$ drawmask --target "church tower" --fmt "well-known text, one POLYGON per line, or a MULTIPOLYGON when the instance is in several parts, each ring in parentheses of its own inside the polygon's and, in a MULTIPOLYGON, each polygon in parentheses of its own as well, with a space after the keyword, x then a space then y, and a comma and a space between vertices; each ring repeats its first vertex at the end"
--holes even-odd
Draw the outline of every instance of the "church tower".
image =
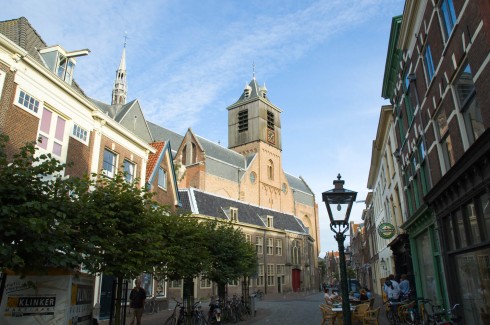
POLYGON ((267 89, 264 83, 260 88, 254 74, 253 79, 244 88, 243 92, 238 101, 228 107, 228 147, 238 152, 243 153, 241 147, 245 145, 250 150, 250 144, 254 144, 258 145, 259 141, 282 151, 281 138, 280 109, 271 103, 267 96, 267 89))
POLYGON ((112 98, 111 105, 122 105, 126 104, 127 91, 126 74, 126 42, 125 42, 119 67, 116 73, 116 77, 112 94, 112 98))
POLYGON ((228 112, 228 148, 246 157, 253 158, 254 164, 250 166, 249 171, 258 185, 257 190, 257 199, 256 204, 280 211, 287 211, 291 213, 294 211, 292 192, 288 191, 289 187, 288 181, 283 171, 282 164, 282 144, 280 115, 281 117, 281 109, 271 103, 267 95, 267 89, 265 84, 260 87, 254 75, 250 83, 245 85, 243 92, 238 100, 227 108, 228 112))

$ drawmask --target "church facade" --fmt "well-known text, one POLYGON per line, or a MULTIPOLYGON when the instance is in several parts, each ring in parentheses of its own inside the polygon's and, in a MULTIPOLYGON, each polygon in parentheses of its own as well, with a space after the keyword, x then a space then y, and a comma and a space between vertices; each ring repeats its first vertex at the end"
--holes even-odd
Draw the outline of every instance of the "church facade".
MULTIPOLYGON (((64 170, 65 175, 80 176, 89 173, 103 172, 110 177, 121 165, 132 177, 140 179, 139 186, 150 186, 159 203, 170 206, 177 213, 190 213, 197 218, 231 221, 244 232, 246 240, 256 246, 259 267, 248 288, 269 293, 283 293, 318 289, 319 219, 315 196, 304 179, 284 172, 282 160, 281 110, 269 100, 265 86, 260 86, 254 76, 234 103, 222 111, 228 114, 228 148, 208 140, 189 129, 182 135, 147 120, 138 99, 127 101, 126 47, 124 48, 112 91, 111 104, 88 97, 73 78, 77 58, 89 54, 88 49, 69 52, 58 46, 48 46, 24 17, 0 23, 0 127, 0 131, 10 136, 13 153, 22 143, 43 139, 38 145, 40 151, 54 154, 60 161, 74 164, 64 170)), ((180 282, 155 281, 149 273, 141 276, 148 294, 163 300, 167 297, 180 297, 182 293, 180 282)), ((107 298, 113 280, 101 276, 96 281, 95 303, 100 303, 102 308, 111 302, 107 298)), ((195 281, 195 298, 215 294, 215 286, 203 277, 195 281)), ((229 283, 228 294, 242 294, 241 282, 229 283)))

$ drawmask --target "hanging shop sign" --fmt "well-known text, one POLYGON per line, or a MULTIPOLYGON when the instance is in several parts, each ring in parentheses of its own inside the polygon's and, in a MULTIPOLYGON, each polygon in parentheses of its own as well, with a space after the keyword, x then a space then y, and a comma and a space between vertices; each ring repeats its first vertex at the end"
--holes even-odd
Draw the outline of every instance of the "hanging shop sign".
POLYGON ((378 227, 378 235, 384 239, 388 239, 392 238, 395 234, 395 227, 393 224, 389 223, 381 223, 378 227))

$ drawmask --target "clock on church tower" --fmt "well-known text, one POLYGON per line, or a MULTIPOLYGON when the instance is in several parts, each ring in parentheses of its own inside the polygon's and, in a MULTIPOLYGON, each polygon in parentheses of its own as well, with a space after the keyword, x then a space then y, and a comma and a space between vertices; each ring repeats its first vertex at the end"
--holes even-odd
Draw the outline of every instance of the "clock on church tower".
POLYGON ((272 144, 275 144, 275 131, 270 129, 268 129, 267 132, 267 141, 272 144))

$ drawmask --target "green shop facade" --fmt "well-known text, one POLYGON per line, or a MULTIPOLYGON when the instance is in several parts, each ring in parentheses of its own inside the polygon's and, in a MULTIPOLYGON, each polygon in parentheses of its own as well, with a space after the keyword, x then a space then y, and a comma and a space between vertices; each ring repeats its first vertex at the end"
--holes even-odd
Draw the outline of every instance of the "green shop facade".
MULTIPOLYGON (((406 237, 390 244, 396 263, 406 263, 409 253, 417 297, 425 297, 446 308, 460 303, 464 324, 490 324, 490 110, 490 65, 484 63, 490 58, 490 7, 482 7, 479 2, 461 1, 453 10, 458 22, 452 31, 453 37, 441 36, 442 12, 439 7, 429 3, 419 7, 406 7, 404 15, 393 18, 386 62, 382 96, 390 100, 393 106, 394 125, 397 134, 398 148, 394 153, 402 173, 405 222, 401 227, 407 232, 406 237), (475 35, 472 43, 460 44, 464 33, 475 35), (420 17, 430 17, 430 23, 415 26, 415 22, 425 21, 420 17), (434 71, 427 71, 429 58, 433 63, 434 71), (477 29, 479 21, 485 21, 485 29, 477 29), (466 11, 460 9, 464 2, 466 11), (411 41, 416 34, 416 43, 411 41), (430 58, 425 54, 431 51, 430 58)), ((407 267, 395 265, 396 272, 407 267)), ((449 5, 454 2, 440 1, 449 5)))

